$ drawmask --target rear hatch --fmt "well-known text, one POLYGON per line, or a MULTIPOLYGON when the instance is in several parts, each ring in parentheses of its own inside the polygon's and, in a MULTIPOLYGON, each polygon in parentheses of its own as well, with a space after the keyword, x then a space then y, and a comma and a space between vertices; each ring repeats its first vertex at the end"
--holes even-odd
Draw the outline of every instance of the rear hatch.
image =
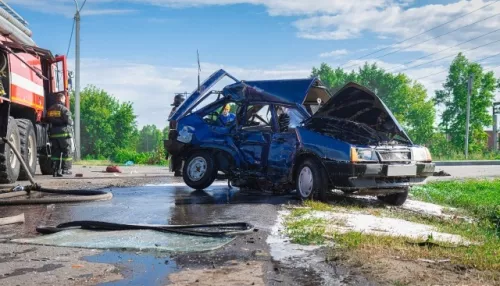
POLYGON ((348 83, 324 104, 319 108, 317 112, 304 122, 304 126, 309 129, 342 140, 351 144, 368 145, 412 145, 412 141, 391 112, 378 96, 371 91, 355 83, 348 83))

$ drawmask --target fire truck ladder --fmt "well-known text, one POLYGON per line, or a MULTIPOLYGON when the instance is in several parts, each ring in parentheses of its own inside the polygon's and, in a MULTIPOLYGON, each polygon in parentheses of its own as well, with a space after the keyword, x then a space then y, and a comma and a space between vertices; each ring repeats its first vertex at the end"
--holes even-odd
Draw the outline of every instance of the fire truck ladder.
POLYGON ((28 22, 25 20, 16 12, 6 3, 2 0, 0 0, 0 8, 2 8, 6 11, 13 17, 21 23, 26 27, 28 27, 28 22))

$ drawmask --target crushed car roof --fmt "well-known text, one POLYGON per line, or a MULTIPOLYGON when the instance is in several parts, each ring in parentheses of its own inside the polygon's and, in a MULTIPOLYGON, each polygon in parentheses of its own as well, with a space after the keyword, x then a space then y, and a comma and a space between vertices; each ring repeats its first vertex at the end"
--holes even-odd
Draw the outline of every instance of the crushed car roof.
POLYGON ((224 94, 231 94, 232 97, 236 99, 245 99, 253 101, 260 101, 289 104, 303 104, 309 92, 312 87, 322 87, 321 81, 317 78, 307 78, 305 79, 288 79, 272 80, 250 81, 242 81, 226 86, 223 91, 224 94))

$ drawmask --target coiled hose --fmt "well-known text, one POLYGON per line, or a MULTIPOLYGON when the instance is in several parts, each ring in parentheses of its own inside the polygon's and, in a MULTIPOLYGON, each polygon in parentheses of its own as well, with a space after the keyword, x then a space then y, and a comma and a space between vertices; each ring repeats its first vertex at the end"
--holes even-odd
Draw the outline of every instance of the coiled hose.
POLYGON ((65 190, 45 188, 36 183, 21 155, 12 143, 5 138, 1 138, 4 143, 8 145, 14 153, 26 172, 31 185, 24 187, 17 187, 11 188, 12 192, 0 194, 0 205, 20 205, 43 204, 66 203, 88 202, 91 201, 108 200, 112 198, 112 193, 98 190, 65 190), (16 197, 30 195, 31 191, 38 192, 65 195, 71 195, 75 197, 57 197, 35 198, 26 199, 6 200, 5 199, 16 197))

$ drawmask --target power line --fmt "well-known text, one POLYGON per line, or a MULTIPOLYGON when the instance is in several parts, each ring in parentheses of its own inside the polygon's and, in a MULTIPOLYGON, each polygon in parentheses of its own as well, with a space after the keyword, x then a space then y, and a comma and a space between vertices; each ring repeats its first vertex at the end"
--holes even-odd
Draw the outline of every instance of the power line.
MULTIPOLYGON (((445 70, 435 73, 422 77, 415 79, 415 81, 416 81, 433 76, 449 71, 447 70, 449 69, 445 70)), ((474 62, 476 62, 477 63, 496 56, 500 55, 500 53, 498 53, 496 54, 482 58, 474 62)), ((499 39, 498 41, 500 41, 499 39)), ((496 68, 495 66, 494 68, 496 68)))
POLYGON ((396 45, 398 45, 405 42, 427 33, 436 29, 444 26, 455 21, 473 13, 496 3, 500 0, 495 1, 470 12, 464 14, 460 16, 449 21, 434 27, 418 34, 405 39, 401 41, 386 47, 377 50, 371 53, 364 55, 353 60, 350 60, 339 66, 341 67, 352 61, 358 60, 363 58, 377 53, 385 50, 396 45))
POLYGON ((388 70, 385 71, 388 72, 389 72, 395 69, 400 66, 405 66, 412 63, 429 57, 440 53, 470 42, 489 35, 495 32, 500 31, 500 27, 499 29, 494 30, 485 34, 483 34, 479 36, 457 44, 453 46, 449 47, 448 47, 437 52, 432 53, 415 59, 411 61, 406 62, 396 67, 394 67, 388 70))
MULTIPOLYGON (((432 63, 440 61, 444 59, 449 58, 455 56, 455 54, 451 54, 453 55, 450 55, 424 63, 406 68, 399 71, 400 72, 406 71, 406 70, 415 68, 419 67, 432 63)), ((463 52, 467 52, 475 50, 495 43, 500 42, 500 39, 489 43, 478 46, 467 50, 461 51, 463 52)))
MULTIPOLYGON (((422 42, 402 48, 390 52, 378 57, 374 58, 375 59, 379 59, 385 57, 385 56, 393 54, 403 50, 423 44, 430 41, 450 34, 462 29, 476 24, 500 15, 500 13, 497 13, 493 15, 482 19, 467 25, 463 26, 451 31, 442 34, 428 39, 422 42)), ((352 67, 358 66, 361 64, 355 64, 344 68, 348 69, 352 67)))
POLYGON ((83 9, 87 1, 88 0, 84 0, 84 1, 79 10, 80 13, 83 9))
POLYGON ((73 19, 73 23, 71 32, 70 36, 67 50, 66 57, 68 57, 72 41, 72 39, 75 27, 75 19, 73 19))
MULTIPOLYGON (((482 71, 484 72, 488 72, 492 71, 497 68, 500 67, 500 63, 499 65, 497 65, 485 70, 482 71)), ((442 80, 439 80, 430 82, 429 84, 441 82, 444 82, 446 79, 442 80)), ((439 72, 442 73, 447 71, 442 71, 444 72, 439 72)))

